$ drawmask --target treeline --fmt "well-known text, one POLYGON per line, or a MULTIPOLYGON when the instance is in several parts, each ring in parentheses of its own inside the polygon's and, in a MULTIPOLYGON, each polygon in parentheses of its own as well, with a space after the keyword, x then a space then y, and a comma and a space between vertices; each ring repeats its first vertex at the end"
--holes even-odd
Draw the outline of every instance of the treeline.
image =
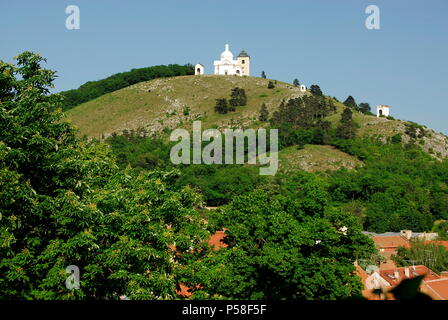
POLYGON ((61 92, 65 99, 62 105, 63 112, 80 104, 94 99, 100 96, 123 88, 133 84, 158 78, 179 76, 186 75, 190 75, 194 74, 194 69, 192 65, 188 64, 183 66, 176 64, 171 64, 169 65, 162 65, 136 69, 132 69, 131 71, 115 74, 107 78, 96 81, 90 81, 82 85, 77 89, 61 92))

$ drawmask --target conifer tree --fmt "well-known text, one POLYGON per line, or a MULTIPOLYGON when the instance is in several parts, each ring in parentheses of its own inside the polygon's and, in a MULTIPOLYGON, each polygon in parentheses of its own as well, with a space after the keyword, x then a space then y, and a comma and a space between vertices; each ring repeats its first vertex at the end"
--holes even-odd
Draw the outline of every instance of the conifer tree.
POLYGON ((319 86, 317 85, 311 85, 310 87, 310 91, 313 95, 318 96, 322 96, 323 94, 319 86))
POLYGON ((260 109, 259 120, 263 122, 267 121, 269 116, 269 113, 265 103, 263 103, 260 109))
POLYGON ((215 112, 222 114, 226 114, 229 110, 228 103, 227 104, 227 99, 223 98, 219 98, 221 99, 216 99, 215 110, 215 112))

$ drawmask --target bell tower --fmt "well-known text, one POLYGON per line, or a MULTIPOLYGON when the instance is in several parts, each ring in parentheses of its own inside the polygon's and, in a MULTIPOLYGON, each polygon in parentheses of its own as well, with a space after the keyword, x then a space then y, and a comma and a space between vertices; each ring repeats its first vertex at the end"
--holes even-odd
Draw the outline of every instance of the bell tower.
POLYGON ((241 68, 242 72, 242 76, 249 76, 250 74, 250 57, 244 50, 237 56, 237 60, 238 64, 241 68))

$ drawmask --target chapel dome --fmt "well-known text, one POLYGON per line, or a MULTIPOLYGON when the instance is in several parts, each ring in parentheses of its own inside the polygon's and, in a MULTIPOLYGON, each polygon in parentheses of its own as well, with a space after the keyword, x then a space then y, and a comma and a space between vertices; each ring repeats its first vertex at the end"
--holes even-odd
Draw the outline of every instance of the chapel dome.
POLYGON ((221 60, 233 60, 233 55, 232 53, 229 49, 229 45, 227 44, 225 45, 225 49, 221 54, 221 60))

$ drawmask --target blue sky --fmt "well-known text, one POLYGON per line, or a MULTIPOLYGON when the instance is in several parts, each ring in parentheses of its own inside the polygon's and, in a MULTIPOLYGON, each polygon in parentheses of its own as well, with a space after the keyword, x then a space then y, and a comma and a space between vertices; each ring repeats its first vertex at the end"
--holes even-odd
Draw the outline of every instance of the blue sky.
POLYGON ((448 0, 315 0, 311 1, 289 0, 167 0, 161 1, 123 0, 46 0, 34 1, 16 0, 12 1, 0 0, 0 59, 11 63, 12 57, 25 50, 38 52, 48 59, 47 67, 58 71, 55 92, 75 88, 87 81, 100 79, 115 73, 152 65, 175 63, 203 63, 207 73, 211 73, 213 60, 217 59, 227 41, 235 55, 243 48, 251 55, 251 74, 258 77, 263 69, 269 78, 290 82, 296 77, 307 86, 318 84, 326 94, 343 100, 350 94, 359 102, 368 102, 373 106, 385 104, 391 105, 391 115, 397 118, 414 121, 448 134, 448 0), (365 8, 372 3, 381 9, 381 30, 368 30, 365 26, 365 8), (65 26, 67 5, 78 5, 81 12, 81 30, 67 30, 65 26))

